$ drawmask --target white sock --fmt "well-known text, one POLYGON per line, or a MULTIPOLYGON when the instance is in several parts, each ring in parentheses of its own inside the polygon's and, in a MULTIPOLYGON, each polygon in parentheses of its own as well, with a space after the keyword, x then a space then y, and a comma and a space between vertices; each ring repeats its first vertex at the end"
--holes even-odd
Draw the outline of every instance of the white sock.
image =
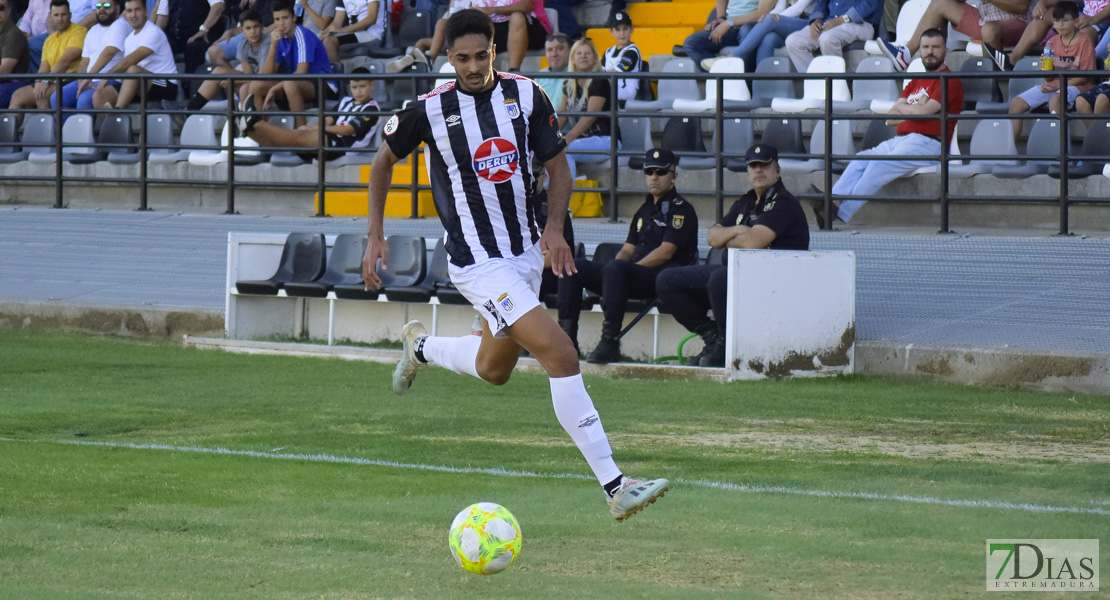
POLYGON ((598 414, 584 385, 581 373, 573 376, 549 379, 555 413, 560 423, 582 453, 601 485, 605 485, 622 474, 612 458, 612 451, 598 414))
POLYGON ((476 359, 481 340, 481 336, 465 335, 459 337, 427 336, 422 351, 425 357, 430 363, 434 363, 460 374, 468 374, 480 379, 476 369, 476 359))

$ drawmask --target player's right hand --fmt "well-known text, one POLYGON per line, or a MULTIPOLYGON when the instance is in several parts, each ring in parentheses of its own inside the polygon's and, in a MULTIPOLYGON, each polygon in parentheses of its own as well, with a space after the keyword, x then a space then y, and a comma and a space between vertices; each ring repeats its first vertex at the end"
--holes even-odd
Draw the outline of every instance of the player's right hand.
POLYGON ((381 288, 382 282, 377 273, 377 264, 380 258, 382 269, 388 268, 389 260, 389 249, 383 234, 368 236, 367 248, 362 261, 364 286, 365 291, 377 290, 381 288))

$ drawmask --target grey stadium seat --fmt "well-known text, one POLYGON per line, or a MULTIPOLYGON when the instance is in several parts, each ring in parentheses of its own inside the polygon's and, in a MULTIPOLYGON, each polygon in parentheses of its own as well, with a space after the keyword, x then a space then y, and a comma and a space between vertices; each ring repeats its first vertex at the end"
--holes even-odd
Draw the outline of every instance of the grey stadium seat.
POLYGON ((981 101, 976 103, 975 112, 991 114, 1007 113, 1009 109, 1009 101, 1013 98, 1030 88, 1039 84, 1044 79, 1040 74, 1041 69, 1039 56, 1027 57, 1021 59, 1014 67, 1013 73, 1022 72, 1035 72, 1037 76, 1027 77, 1012 76, 1009 81, 1007 97, 999 102, 991 102, 981 101))
MULTIPOLYGON (((795 98, 799 96, 798 87, 800 83, 786 79, 770 80, 753 79, 751 83, 751 100, 745 101, 724 101, 725 112, 747 110, 770 106, 774 98, 795 98)), ((754 74, 784 74, 797 73, 789 58, 773 56, 765 59, 758 64, 754 74)))
POLYGON ((273 296, 289 282, 308 282, 317 280, 325 271, 326 261, 326 248, 323 234, 301 233, 292 233, 287 237, 276 272, 270 278, 263 280, 239 280, 235 285, 239 294, 269 295, 273 296))
MULTIPOLYGON (((159 162, 155 157, 159 155, 167 155, 174 151, 169 147, 174 144, 172 119, 168 114, 152 113, 146 116, 146 134, 147 152, 153 164, 159 162)), ((130 150, 115 150, 108 153, 108 162, 115 164, 137 164, 141 158, 137 146, 130 150)))
POLYGON ((188 160, 190 152, 201 147, 216 150, 219 146, 216 134, 215 116, 211 114, 193 114, 188 117, 181 131, 180 145, 194 148, 180 149, 164 153, 152 153, 149 158, 150 164, 167 164, 188 160))
MULTIPOLYGON (((680 99, 701 98, 701 93, 696 79, 660 79, 658 83, 658 96, 656 100, 630 100, 625 103, 625 110, 630 111, 671 111, 675 100, 680 99)), ((688 58, 676 58, 667 62, 662 69, 662 73, 695 73, 697 69, 692 60, 688 58)))
POLYGON ((1011 123, 1008 119, 986 119, 978 122, 972 135, 969 153, 971 160, 966 164, 950 166, 948 173, 950 178, 968 177, 978 174, 990 173, 993 165, 1000 164, 1017 165, 1016 157, 1018 153, 1014 139, 1011 123), (1011 161, 992 159, 975 160, 974 155, 1012 155, 1016 159, 1011 161))
POLYGON ((18 126, 16 116, 11 114, 5 114, 0 117, 0 164, 8 164, 18 162, 25 159, 26 153, 19 149, 18 126))
POLYGON ((1019 165, 994 165, 990 173, 996 177, 1006 179, 1022 179, 1039 174, 1047 174, 1051 165, 1058 164, 1061 146, 1060 125, 1059 121, 1053 118, 1038 119, 1034 124, 1027 142, 1027 149, 1023 155, 1032 158, 1019 165), (1041 161, 1032 157, 1044 157, 1041 161))

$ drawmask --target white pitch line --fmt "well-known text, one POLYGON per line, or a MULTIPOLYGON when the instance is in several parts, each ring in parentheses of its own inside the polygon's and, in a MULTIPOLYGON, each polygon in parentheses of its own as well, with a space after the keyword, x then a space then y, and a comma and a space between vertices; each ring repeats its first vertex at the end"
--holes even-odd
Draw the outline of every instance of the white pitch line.
MULTIPOLYGON (((68 440, 28 440, 0 437, 0 442, 53 444, 124 449, 153 450, 273 459, 386 467, 463 474, 482 474, 501 477, 525 477, 551 479, 594 480, 592 476, 569 473, 543 473, 495 468, 457 467, 338 456, 324 453, 314 454, 281 453, 206 447, 68 440)), ((691 480, 678 478, 673 483, 689 486, 739 492, 900 502, 960 507, 987 508, 1031 512, 1087 514, 1110 517, 1110 508, 1043 505, 985 500, 951 499, 923 496, 793 488, 777 486, 759 486, 707 480, 691 480)))

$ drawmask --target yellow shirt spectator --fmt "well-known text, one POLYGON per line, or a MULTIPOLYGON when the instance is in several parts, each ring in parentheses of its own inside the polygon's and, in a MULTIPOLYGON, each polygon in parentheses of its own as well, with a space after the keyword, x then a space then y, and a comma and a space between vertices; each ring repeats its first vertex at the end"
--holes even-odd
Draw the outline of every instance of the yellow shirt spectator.
MULTIPOLYGON (((64 31, 53 33, 45 40, 42 55, 42 62, 51 65, 51 70, 67 49, 72 48, 82 49, 87 29, 79 25, 72 24, 64 31)), ((71 62, 66 72, 71 73, 76 72, 80 59, 71 62)))

